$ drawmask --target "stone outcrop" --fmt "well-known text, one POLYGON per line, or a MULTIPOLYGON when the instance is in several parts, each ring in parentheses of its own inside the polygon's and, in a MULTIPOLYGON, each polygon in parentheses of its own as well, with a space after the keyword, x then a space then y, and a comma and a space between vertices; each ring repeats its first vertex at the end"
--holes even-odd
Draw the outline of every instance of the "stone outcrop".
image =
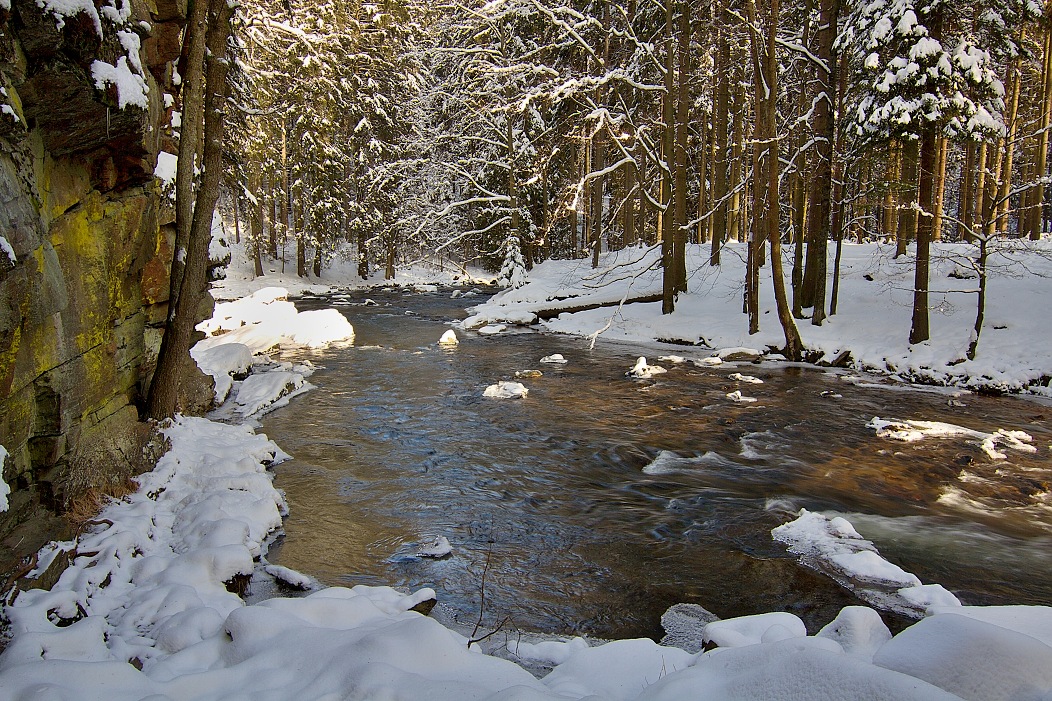
MULTIPOLYGON (((155 361, 166 309, 174 235, 173 216, 153 174, 157 154, 170 136, 165 93, 174 93, 172 76, 180 51, 179 39, 186 12, 186 0, 98 0, 64 17, 34 0, 0 1, 0 234, 14 251, 14 262, 0 250, 0 442, 10 453, 2 475, 13 489, 10 511, 0 514, 0 552, 18 558, 41 545, 33 524, 36 516, 62 513, 80 493, 121 481, 142 462, 147 431, 138 421, 138 408, 155 361), (125 72, 134 81, 99 81, 98 66, 125 72), (137 104, 128 104, 128 84, 146 87, 137 104)), ((0 573, 11 564, 0 561, 0 573)))

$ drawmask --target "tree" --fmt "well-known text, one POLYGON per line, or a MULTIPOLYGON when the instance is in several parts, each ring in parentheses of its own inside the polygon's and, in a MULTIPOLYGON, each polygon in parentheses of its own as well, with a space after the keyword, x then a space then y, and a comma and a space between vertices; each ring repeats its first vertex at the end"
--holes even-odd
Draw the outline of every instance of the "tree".
POLYGON ((184 199, 193 196, 192 219, 177 218, 177 241, 185 240, 185 248, 177 248, 175 258, 182 261, 182 265, 172 264, 172 288, 175 292, 169 302, 169 311, 155 372, 149 388, 146 413, 153 419, 172 417, 177 408, 179 378, 190 359, 189 348, 201 302, 207 293, 207 268, 212 219, 218 197, 222 173, 222 149, 228 66, 228 40, 231 34, 232 6, 225 0, 209 0, 206 11, 204 0, 197 0, 186 29, 185 44, 190 48, 183 78, 187 91, 184 95, 183 131, 180 142, 180 169, 185 158, 192 163, 200 147, 203 154, 201 182, 194 194, 188 186, 179 190, 177 173, 177 211, 190 208, 184 199))

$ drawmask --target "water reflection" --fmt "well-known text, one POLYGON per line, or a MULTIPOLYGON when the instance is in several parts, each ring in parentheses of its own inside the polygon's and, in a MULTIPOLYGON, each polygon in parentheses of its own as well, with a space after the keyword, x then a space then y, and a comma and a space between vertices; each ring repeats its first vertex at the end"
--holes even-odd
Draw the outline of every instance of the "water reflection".
POLYGON ((431 586, 468 621, 475 622, 480 600, 479 583, 487 561, 486 616, 512 615, 513 624, 526 629, 605 636, 659 635, 658 618, 668 604, 696 602, 722 616, 786 609, 802 616, 813 631, 842 607, 856 601, 835 583, 799 565, 768 533, 801 507, 842 512, 888 557, 927 582, 940 582, 968 603, 1052 603, 1052 514, 1045 406, 1008 398, 966 397, 966 407, 950 406, 947 394, 859 387, 849 373, 764 364, 704 369, 682 364, 649 381, 622 377, 641 352, 637 347, 602 342, 591 352, 580 339, 531 333, 484 338, 465 333, 455 350, 436 346, 447 318, 464 315, 459 301, 444 295, 414 296, 369 292, 378 306, 340 306, 356 328, 356 347, 310 356, 324 368, 311 379, 319 388, 266 418, 263 429, 296 459, 277 468, 277 485, 286 491, 292 510, 271 560, 313 574, 326 583, 431 586), (874 416, 941 420, 989 432, 998 428, 1025 429, 1040 447, 1037 455, 1011 454, 1008 462, 994 462, 975 444, 958 440, 900 443, 878 438, 865 425, 874 416), (483 400, 484 386, 526 369, 540 369, 544 376, 522 380, 531 390, 525 401, 483 400), (408 557, 440 534, 451 539, 454 554, 443 561, 408 557), (725 394, 741 387, 757 403, 730 403, 725 394), (556 352, 569 358, 566 365, 540 365, 537 360, 556 352), (765 382, 743 385, 728 377, 736 370, 765 382))

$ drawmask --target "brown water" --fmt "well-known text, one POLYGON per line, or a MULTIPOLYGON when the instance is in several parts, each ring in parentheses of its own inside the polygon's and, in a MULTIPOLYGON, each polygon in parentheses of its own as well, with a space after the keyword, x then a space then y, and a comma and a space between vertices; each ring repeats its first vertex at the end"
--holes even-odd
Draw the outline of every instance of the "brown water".
MULTIPOLYGON (((965 407, 950 406, 948 393, 873 386, 879 378, 769 363, 704 369, 682 364, 650 381, 623 377, 638 355, 705 355, 694 350, 601 343, 592 351, 582 339, 530 332, 484 337, 462 332, 460 346, 446 350, 436 344, 449 318, 463 318, 466 303, 443 294, 419 295, 372 291, 376 306, 340 306, 356 330, 355 346, 309 355, 321 368, 311 380, 318 388, 265 418, 263 430, 295 458, 277 467, 276 485, 287 493, 292 512, 269 558, 333 585, 384 584, 414 588, 431 585, 460 621, 473 625, 479 614, 481 581, 486 572, 484 618, 487 626, 506 616, 517 629, 603 637, 660 636, 659 615, 674 602, 695 602, 723 617, 777 610, 796 612, 814 632, 846 605, 860 602, 834 582, 800 564, 769 532, 802 508, 843 513, 884 556, 929 583, 938 582, 969 604, 1052 604, 1052 483, 1050 406, 1016 398, 958 397, 965 407), (1009 451, 1008 461, 993 462, 974 441, 955 439, 902 443, 879 438, 865 424, 874 417, 946 421, 989 433, 999 428, 1024 430, 1034 437, 1037 455, 1009 451), (525 369, 540 369, 544 376, 523 381, 531 391, 525 401, 483 399, 484 387, 525 369), (642 471, 662 450, 699 459, 670 474, 648 475, 642 471), (416 558, 419 547, 441 534, 452 542, 453 554, 442 560, 416 558), (744 385, 727 378, 733 371, 760 377, 764 385, 744 385), (737 388, 758 402, 735 405, 724 396, 737 388), (563 367, 536 362, 553 352, 569 359, 563 367)), ((300 308, 328 307, 331 301, 304 299, 300 308)))

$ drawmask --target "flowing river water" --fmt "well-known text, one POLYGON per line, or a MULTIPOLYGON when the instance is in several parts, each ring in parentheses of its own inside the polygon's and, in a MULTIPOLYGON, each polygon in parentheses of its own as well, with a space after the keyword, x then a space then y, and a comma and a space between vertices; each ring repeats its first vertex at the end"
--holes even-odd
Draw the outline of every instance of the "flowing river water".
POLYGON ((265 417, 262 429, 295 458, 276 467, 276 485, 285 491, 292 510, 268 558, 332 585, 366 584, 435 589, 449 616, 470 627, 482 611, 484 631, 506 617, 511 629, 602 637, 661 636, 660 615, 671 603, 698 603, 723 618, 782 609, 800 615, 813 633, 845 605, 862 603, 833 580, 806 567, 769 533, 801 508, 844 515, 886 558, 929 583, 940 583, 968 604, 1052 604, 1052 408, 1046 402, 913 389, 851 372, 769 363, 706 368, 662 363, 670 372, 645 381, 623 377, 639 355, 708 355, 702 350, 599 342, 593 350, 580 338, 526 331, 484 337, 460 331, 461 345, 448 350, 436 344, 451 319, 462 318, 470 301, 442 293, 424 294, 372 290, 364 296, 298 299, 301 310, 338 305, 356 329, 354 345, 305 355, 320 367, 310 381, 318 387, 265 417), (866 424, 874 417, 945 421, 984 432, 1019 429, 1033 436, 1036 455, 1008 450, 1007 460, 992 460, 974 439, 929 439, 909 444, 879 437, 866 424), (543 371, 543 377, 521 380, 530 390, 526 400, 484 399, 484 387, 528 368, 543 371), (438 536, 448 537, 454 551, 442 560, 415 555, 438 536), (665 450, 689 459, 671 462, 673 469, 643 471, 665 450), (567 357, 566 365, 541 365, 537 360, 556 352, 567 357), (733 371, 758 377, 764 384, 742 384, 728 377, 733 371), (725 396, 738 388, 757 402, 736 404, 725 396))

